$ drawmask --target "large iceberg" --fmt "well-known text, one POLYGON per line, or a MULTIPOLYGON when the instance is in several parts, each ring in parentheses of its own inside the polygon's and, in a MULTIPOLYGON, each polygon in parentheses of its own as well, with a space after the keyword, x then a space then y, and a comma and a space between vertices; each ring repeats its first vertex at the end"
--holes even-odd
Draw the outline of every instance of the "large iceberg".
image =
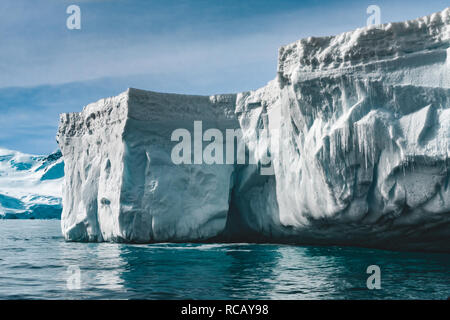
POLYGON ((307 38, 280 48, 277 78, 260 89, 235 95, 195 96, 167 94, 131 89, 116 97, 101 100, 85 107, 81 113, 62 114, 57 138, 66 163, 63 199, 62 229, 66 240, 77 241, 159 242, 164 241, 269 241, 316 244, 355 245, 393 249, 450 251, 450 178, 449 169, 450 113, 450 8, 416 20, 368 27, 330 37, 307 38), (186 133, 195 156, 182 163, 175 161, 173 155, 182 135, 186 133), (245 163, 239 160, 239 143, 230 149, 227 138, 230 130, 239 133, 246 152, 245 163), (221 163, 196 159, 197 151, 205 153, 207 148, 211 155, 234 160, 221 163))
POLYGON ((19 152, 0 148, 0 219, 60 219, 62 208, 62 187, 64 171, 64 164, 60 150, 47 156, 39 156, 26 154, 19 152))

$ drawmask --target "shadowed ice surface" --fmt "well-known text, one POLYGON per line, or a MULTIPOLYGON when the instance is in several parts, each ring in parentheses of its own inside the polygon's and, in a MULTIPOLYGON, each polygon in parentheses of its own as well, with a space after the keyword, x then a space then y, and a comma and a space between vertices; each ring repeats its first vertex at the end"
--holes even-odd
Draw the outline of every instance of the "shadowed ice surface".
POLYGON ((138 245, 99 243, 68 243, 63 240, 60 229, 60 221, 16 220, 0 221, 0 299, 54 299, 58 298, 69 299, 87 298, 92 299, 383 299, 446 299, 450 294, 450 254, 394 252, 359 248, 239 244, 168 244, 138 245), (366 268, 373 263, 381 267, 381 290, 368 290, 366 286, 366 268), (69 290, 67 284, 72 274, 69 270, 79 267, 81 276, 80 289, 69 290))

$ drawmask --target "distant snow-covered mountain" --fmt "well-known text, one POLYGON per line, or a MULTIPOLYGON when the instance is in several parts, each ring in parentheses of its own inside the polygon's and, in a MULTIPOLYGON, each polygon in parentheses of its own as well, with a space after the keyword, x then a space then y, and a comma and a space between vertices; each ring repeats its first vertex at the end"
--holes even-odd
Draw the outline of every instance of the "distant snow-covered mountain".
POLYGON ((39 156, 26 154, 19 152, 0 148, 0 219, 60 219, 62 208, 62 187, 64 172, 64 164, 61 152, 59 151, 47 156, 39 156))

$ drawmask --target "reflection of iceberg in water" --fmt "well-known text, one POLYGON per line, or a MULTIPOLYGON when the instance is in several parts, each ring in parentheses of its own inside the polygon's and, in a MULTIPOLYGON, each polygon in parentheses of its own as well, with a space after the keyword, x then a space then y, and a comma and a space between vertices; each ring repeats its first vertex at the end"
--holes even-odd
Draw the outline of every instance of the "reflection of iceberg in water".
MULTIPOLYGON (((350 247, 296 246, 265 244, 166 244, 141 245, 94 243, 86 244, 60 242, 52 252, 51 266, 62 265, 61 271, 45 282, 48 290, 48 283, 58 283, 51 297, 109 299, 382 299, 442 299, 448 297, 450 256, 446 254, 440 254, 385 251, 350 247), (366 286, 367 275, 366 270, 368 265, 380 265, 382 290, 368 290, 366 286), (67 268, 74 265, 81 269, 81 290, 67 290, 66 285, 67 268)), ((34 273, 33 281, 37 280, 34 273)))
POLYGON ((25 221, 11 220, 0 222, 1 264, 0 299, 276 299, 446 299, 450 290, 450 255, 425 253, 397 252, 346 247, 307 247, 266 244, 166 244, 144 245, 81 243, 65 242, 61 239, 58 221, 25 221), (381 266, 381 290, 368 290, 366 286, 366 268, 373 264, 381 266), (67 286, 70 270, 80 270, 80 289, 71 289, 67 286))
POLYGON ((263 298, 273 285, 264 281, 273 277, 273 269, 276 265, 277 254, 276 250, 267 250, 256 245, 225 244, 221 245, 181 244, 159 244, 157 245, 127 245, 121 247, 121 258, 126 265, 120 275, 124 288, 127 293, 127 298, 164 299, 240 299, 263 298), (263 281, 262 286, 259 280, 263 281))
POLYGON ((126 269, 126 261, 122 260, 120 244, 111 244, 107 243, 78 245, 74 243, 61 242, 57 248, 56 253, 56 259, 60 260, 63 266, 60 273, 57 275, 64 298, 84 298, 88 297, 96 299, 126 298, 126 291, 124 288, 124 281, 121 277, 121 273, 126 269), (70 270, 79 270, 79 288, 72 288, 68 287, 71 278, 77 274, 71 274, 70 270))
POLYGON ((411 252, 398 253, 398 252, 350 247, 319 247, 278 246, 279 257, 274 268, 274 287, 270 294, 269 299, 412 299, 416 299, 426 293, 426 299, 444 299, 448 297, 444 288, 448 285, 448 269, 450 261, 448 255, 411 252), (369 275, 366 272, 368 265, 378 265, 381 269, 381 290, 369 290, 365 284, 369 275), (429 281, 432 277, 435 281, 429 281))
MULTIPOLYGON (((372 264, 388 265, 388 261, 384 262, 377 258, 371 258, 381 255, 390 255, 390 251, 381 251, 371 250, 347 247, 316 247, 278 246, 279 258, 274 270, 275 276, 275 285, 269 299, 341 299, 343 292, 355 299, 362 298, 367 292, 366 282, 367 278, 366 268, 372 264)), ((375 298, 380 294, 374 291, 370 295, 375 298)), ((386 294, 382 293, 380 297, 386 294)))
POLYGON ((266 299, 270 298, 270 293, 273 289, 274 285, 274 271, 276 268, 278 260, 280 256, 276 246, 264 246, 243 244, 241 245, 229 246, 226 251, 226 255, 231 258, 231 262, 227 267, 226 273, 227 277, 224 288, 227 295, 232 299, 266 299))
POLYGON ((122 292, 126 291, 124 287, 124 280, 120 277, 124 267, 126 267, 126 262, 122 259, 121 254, 121 250, 117 244, 105 244, 99 244, 96 248, 95 253, 97 257, 96 261, 100 264, 99 272, 95 275, 95 285, 105 290, 112 290, 118 292, 122 292))
POLYGON ((269 299, 317 299, 324 295, 328 295, 334 291, 334 282, 330 282, 328 278, 329 273, 335 271, 338 264, 336 260, 329 257, 319 257, 310 255, 307 248, 284 246, 278 247, 279 258, 274 269, 275 270, 274 288, 270 295, 269 299))
POLYGON ((131 299, 341 299, 376 299, 380 298, 400 299, 421 297, 426 291, 426 296, 433 299, 442 299, 443 295, 438 286, 444 286, 429 279, 448 279, 447 271, 450 262, 447 255, 419 253, 404 253, 347 247, 307 247, 280 245, 229 244, 157 244, 153 245, 119 245, 112 255, 105 255, 104 266, 112 269, 112 263, 119 265, 120 273, 105 273, 106 285, 119 285, 116 297, 131 299), (380 265, 382 270, 382 290, 369 290, 366 286, 367 275, 366 268, 373 264, 380 265), (120 251, 120 258, 114 254, 120 251))

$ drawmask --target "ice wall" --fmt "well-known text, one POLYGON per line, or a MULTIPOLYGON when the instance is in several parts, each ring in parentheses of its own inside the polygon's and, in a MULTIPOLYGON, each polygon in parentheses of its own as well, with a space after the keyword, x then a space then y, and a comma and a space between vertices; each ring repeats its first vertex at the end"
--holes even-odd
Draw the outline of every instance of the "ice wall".
POLYGON ((175 143, 171 139, 172 131, 181 128, 193 132, 194 121, 202 120, 202 129, 215 128, 219 129, 237 127, 238 123, 234 115, 235 95, 221 95, 209 97, 166 94, 130 89, 121 95, 89 105, 80 113, 62 115, 58 138, 66 163, 66 179, 62 220, 62 229, 66 239, 77 241, 130 241, 137 242, 202 240, 215 236, 225 228, 233 179, 234 165, 213 165, 203 164, 177 165, 172 162, 171 155, 175 143))
POLYGON ((274 128, 279 131, 280 139, 269 147, 274 155, 275 181, 261 193, 261 185, 257 184, 243 195, 247 203, 244 215, 272 222, 263 224, 248 223, 252 228, 269 236, 273 234, 298 242, 357 244, 395 248, 450 249, 450 198, 448 165, 450 134, 450 48, 450 9, 416 20, 361 29, 332 37, 303 39, 280 49, 277 79, 260 90, 239 94, 237 101, 241 126, 251 135, 262 122, 250 120, 254 117, 266 117, 267 129, 274 128))
POLYGON ((163 94, 131 89, 119 96, 88 105, 80 114, 62 115, 58 138, 66 163, 66 181, 62 227, 66 239, 80 241, 200 241, 211 239, 239 241, 256 240, 307 243, 360 245, 388 248, 450 251, 450 190, 449 183, 450 101, 450 9, 415 20, 360 29, 332 37, 304 39, 279 49, 278 77, 260 90, 232 95, 220 95, 209 97, 163 94), (179 127, 193 132, 193 121, 202 121, 204 129, 240 128, 251 157, 256 157, 256 165, 174 164, 170 157, 172 148, 171 133, 179 127), (261 175, 261 163, 265 163, 270 154, 273 175, 261 175))

